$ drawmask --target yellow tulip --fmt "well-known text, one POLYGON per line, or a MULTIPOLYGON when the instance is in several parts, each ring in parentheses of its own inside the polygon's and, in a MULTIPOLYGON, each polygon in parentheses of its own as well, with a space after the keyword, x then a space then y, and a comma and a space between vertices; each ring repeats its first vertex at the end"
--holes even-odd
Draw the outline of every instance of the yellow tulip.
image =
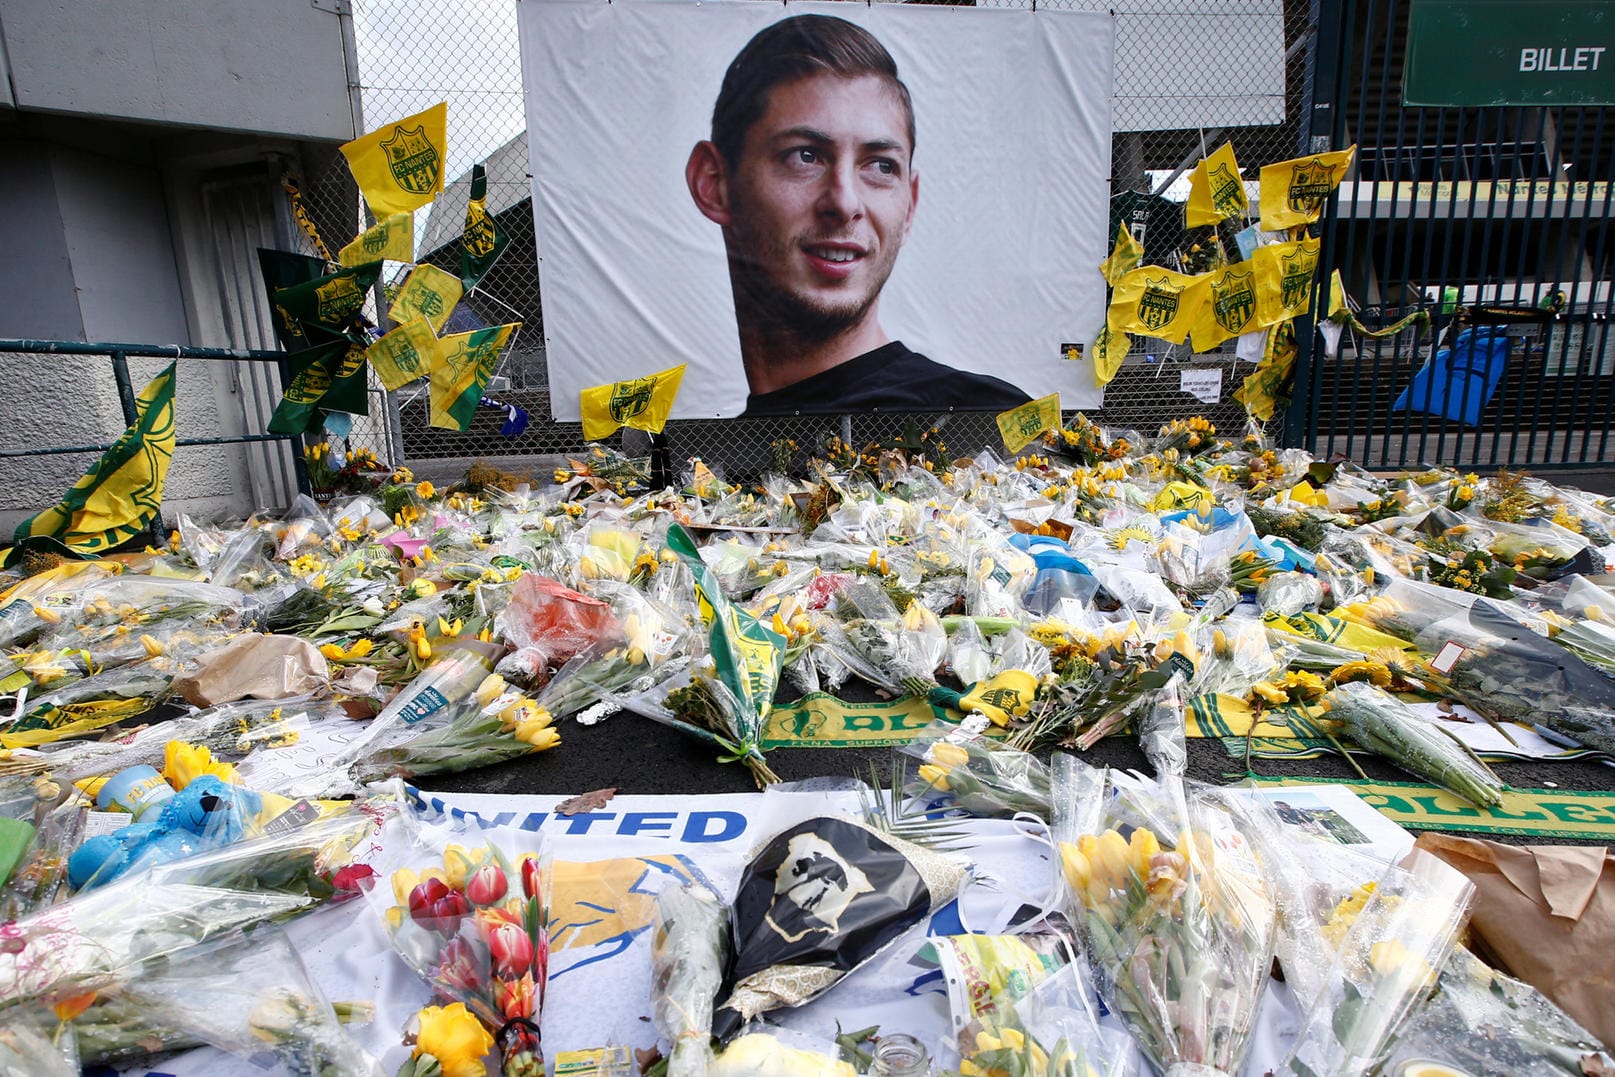
POLYGON ((448 843, 444 851, 444 882, 453 889, 462 889, 470 873, 482 862, 484 850, 468 850, 456 843, 448 843))
POLYGON ((485 708, 506 691, 506 681, 501 675, 490 673, 479 685, 475 694, 476 701, 479 707, 485 708))
POLYGON ((1151 858, 1162 850, 1159 841, 1150 829, 1140 827, 1133 831, 1129 844, 1133 871, 1142 879, 1148 880, 1151 858))
POLYGON ((1125 886, 1129 877, 1130 863, 1128 843, 1117 831, 1110 829, 1100 835, 1093 860, 1096 876, 1101 876, 1113 887, 1125 886))
POLYGON ((999 1034, 1005 1046, 1018 1050, 1022 1049, 1025 1045, 1025 1037, 1019 1030, 1012 1027, 1006 1027, 1001 1029, 999 1034))
POLYGON ((1067 883, 1074 891, 1083 891, 1088 885, 1092 876, 1092 866, 1088 858, 1076 846, 1062 842, 1059 848, 1063 873, 1067 883))
POLYGON ((418 1013, 418 1031, 413 1057, 430 1056, 439 1062, 444 1077, 485 1077, 486 1071, 482 1058, 494 1047, 494 1039, 478 1018, 469 1012, 463 1003, 457 1002, 445 1007, 427 1006, 418 1013))
POLYGON ((975 1040, 977 1053, 1001 1049, 1004 1045, 1003 1040, 985 1031, 981 1031, 976 1034, 975 1040))
POLYGON ((928 764, 923 764, 918 769, 918 776, 937 790, 945 792, 949 790, 949 786, 947 777, 948 771, 943 768, 928 764))
POLYGON ((558 745, 561 740, 559 732, 550 725, 547 713, 542 723, 536 720, 520 723, 515 728, 513 732, 516 739, 531 746, 534 752, 543 751, 558 745))
POLYGON ((935 741, 931 746, 927 754, 930 761, 940 766, 950 769, 965 765, 969 758, 968 751, 962 746, 944 741, 935 741))

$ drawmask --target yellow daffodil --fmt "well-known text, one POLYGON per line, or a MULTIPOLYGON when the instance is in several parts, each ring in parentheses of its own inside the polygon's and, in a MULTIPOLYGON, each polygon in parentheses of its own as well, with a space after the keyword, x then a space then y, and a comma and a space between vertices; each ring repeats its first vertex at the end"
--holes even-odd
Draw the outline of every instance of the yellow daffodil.
POLYGON ((347 662, 358 660, 368 655, 374 648, 373 642, 367 638, 362 638, 345 648, 339 644, 333 643, 324 644, 320 648, 321 653, 330 661, 347 662))
POLYGON ((418 620, 411 623, 407 633, 409 648, 414 657, 423 663, 432 657, 432 646, 426 636, 425 627, 418 620))
POLYGON ((443 1077, 485 1077, 487 1071, 482 1058, 494 1047, 494 1039, 479 1019, 468 1011, 463 1003, 456 1002, 444 1007, 428 1006, 419 1011, 417 1018, 419 1028, 412 1057, 431 1056, 441 1066, 443 1077))
POLYGON ((228 783, 233 783, 238 780, 233 764, 213 760, 210 749, 173 739, 165 747, 162 777, 177 790, 182 790, 194 780, 204 775, 212 775, 228 783))

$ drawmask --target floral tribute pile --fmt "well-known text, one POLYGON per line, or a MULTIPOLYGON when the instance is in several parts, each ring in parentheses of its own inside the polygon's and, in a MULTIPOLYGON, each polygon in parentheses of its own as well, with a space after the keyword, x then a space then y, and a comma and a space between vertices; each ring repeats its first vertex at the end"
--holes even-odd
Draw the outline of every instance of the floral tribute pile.
MULTIPOLYGON (((532 481, 479 465, 448 490, 322 443, 306 454, 330 499, 229 523, 180 517, 165 547, 91 560, 34 540, 8 553, 0 589, 0 1072, 63 1073, 205 1043, 305 1074, 382 1073, 344 1025, 366 1018, 366 1000, 327 1000, 278 924, 352 898, 435 995, 403 1035, 406 1074, 542 1074, 550 872, 538 838, 529 849, 421 819, 394 783, 562 750, 570 722, 655 720, 685 732, 769 785, 764 733, 775 701, 813 692, 922 697, 947 717, 895 752, 892 797, 873 797, 861 821, 812 820, 751 869, 762 906, 698 888, 661 895, 652 1012, 668 1055, 639 1063, 673 1073, 901 1072, 877 1029, 841 1036, 839 1061, 770 1034, 768 1013, 823 995, 953 897, 966 866, 945 856, 948 818, 1041 816, 1054 834, 1056 912, 1027 933, 936 946, 964 971, 956 1041, 927 1045, 934 1066, 978 1074, 1238 1073, 1276 955, 1303 1017, 1285 1073, 1373 1073, 1415 1025, 1425 1045, 1488 1035, 1503 1005, 1560 1073, 1600 1063, 1591 1035, 1521 983, 1475 992, 1476 968, 1458 942, 1468 891, 1401 865, 1331 859, 1253 799, 1184 780, 1190 738, 1262 727, 1374 754, 1483 808, 1500 803, 1503 783, 1425 704, 1460 705, 1510 738, 1528 725, 1591 750, 1615 753, 1615 594, 1599 580, 1615 562, 1615 504, 1523 474, 1370 473, 1186 419, 1146 436, 1077 418, 1018 457, 952 456, 933 432, 859 450, 832 438, 807 456, 781 441, 758 482, 731 483, 695 459, 676 485, 653 490, 646 464, 601 447, 532 481), (1109 736, 1137 736, 1154 778, 1089 768, 1079 754, 1109 736), (186 983, 215 983, 241 1005, 196 1006, 186 983), (754 949, 770 933, 792 942, 772 956, 754 949)), ((608 1051, 563 1072, 626 1072, 608 1051)), ((1429 1072, 1467 1072, 1459 1049, 1429 1072)))

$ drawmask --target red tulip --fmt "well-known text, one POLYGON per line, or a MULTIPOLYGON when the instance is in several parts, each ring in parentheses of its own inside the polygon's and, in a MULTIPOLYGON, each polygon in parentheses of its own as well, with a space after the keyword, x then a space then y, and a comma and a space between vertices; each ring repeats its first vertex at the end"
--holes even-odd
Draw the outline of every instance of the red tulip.
POLYGON ((451 889, 439 879, 428 878, 416 886, 410 893, 407 904, 412 918, 422 927, 442 935, 446 938, 458 931, 461 921, 472 909, 463 893, 451 889))
POLYGON ((481 906, 491 905, 501 900, 507 892, 508 886, 506 875, 500 867, 494 864, 484 864, 475 871, 466 882, 465 891, 466 896, 474 905, 481 906))
POLYGON ((349 864, 336 872, 331 879, 331 883, 339 898, 351 897, 369 889, 378 873, 368 864, 349 864))
POLYGON ((449 940, 442 952, 438 975, 440 982, 446 986, 470 992, 479 990, 481 986, 477 965, 476 952, 469 941, 463 937, 456 937, 449 940))
POLYGON ((521 861, 521 875, 524 894, 529 898, 539 896, 542 877, 538 861, 535 857, 527 856, 521 861))
POLYGON ((495 999, 502 1015, 508 1020, 532 1017, 536 1011, 537 990, 534 978, 530 972, 517 979, 495 983, 495 999))
POLYGON ((500 979, 509 981, 519 978, 530 969, 534 956, 532 941, 523 927, 507 922, 501 922, 487 931, 487 942, 494 962, 496 974, 500 979))

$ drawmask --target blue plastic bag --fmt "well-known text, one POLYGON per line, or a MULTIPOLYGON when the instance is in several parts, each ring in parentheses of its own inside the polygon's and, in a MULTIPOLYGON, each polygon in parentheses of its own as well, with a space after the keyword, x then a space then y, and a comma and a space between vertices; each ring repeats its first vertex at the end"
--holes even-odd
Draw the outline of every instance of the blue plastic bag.
POLYGON ((1464 329, 1451 347, 1440 349, 1432 360, 1419 370, 1393 404, 1392 411, 1422 411, 1473 426, 1479 426, 1482 412, 1494 394, 1505 372, 1511 340, 1494 326, 1464 329))

